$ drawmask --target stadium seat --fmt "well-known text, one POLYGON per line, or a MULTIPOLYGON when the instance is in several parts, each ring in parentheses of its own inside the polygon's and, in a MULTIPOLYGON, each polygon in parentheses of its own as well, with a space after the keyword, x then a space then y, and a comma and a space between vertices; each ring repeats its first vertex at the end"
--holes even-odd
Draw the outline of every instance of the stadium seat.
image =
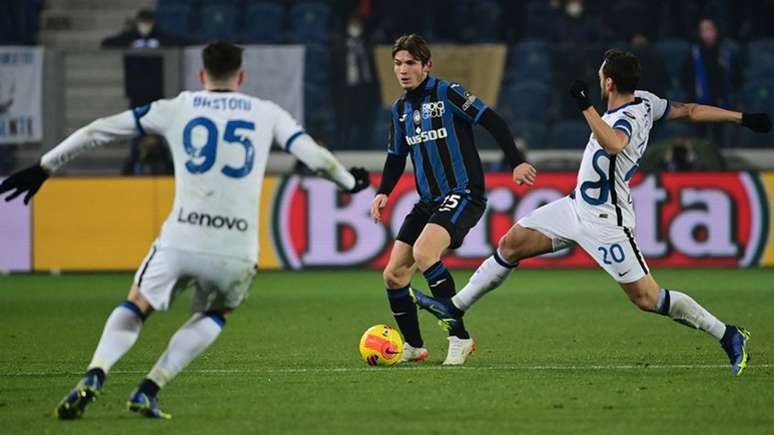
POLYGON ((278 4, 261 2, 263 3, 256 3, 248 4, 245 11, 244 34, 243 39, 245 43, 255 43, 274 44, 283 42, 284 38, 284 28, 285 10, 283 6, 278 4))
POLYGON ((323 141, 327 144, 335 147, 335 124, 336 120, 334 111, 326 109, 330 106, 331 97, 329 87, 322 85, 311 84, 307 83, 304 87, 304 125, 309 134, 315 138, 323 141))
POLYGON ((500 36, 500 25, 499 18, 501 14, 500 6, 497 1, 489 0, 458 0, 450 5, 454 10, 454 21, 458 30, 459 28, 464 42, 480 43, 495 42, 499 40, 500 36))
POLYGON ((374 129, 370 144, 371 149, 379 151, 386 151, 390 126, 391 112, 389 109, 381 108, 376 111, 376 118, 374 122, 374 129))
POLYGON ((237 29, 237 10, 236 6, 228 4, 208 4, 201 9, 201 36, 204 41, 223 40, 235 42, 238 36, 237 29))
POLYGON ((748 59, 746 73, 746 79, 752 82, 768 79, 774 77, 774 39, 765 39, 751 42, 747 45, 747 55, 748 59))
POLYGON ((186 4, 182 3, 180 4, 160 5, 155 14, 155 20, 159 28, 167 32, 175 35, 186 36, 192 33, 191 25, 193 13, 192 7, 186 4))
POLYGON ((524 139, 526 141, 528 149, 532 150, 539 149, 545 149, 547 144, 546 135, 547 128, 544 123, 525 121, 519 121, 509 125, 510 126, 515 137, 524 139))
POLYGON ((330 53, 326 46, 321 44, 308 44, 305 48, 305 75, 304 79, 306 83, 322 84, 328 81, 330 77, 330 53))
POLYGON ((553 33, 552 26, 556 25, 556 14, 551 8, 548 1, 542 0, 531 0, 526 4, 523 25, 524 33, 524 38, 533 39, 541 39, 550 40, 553 33))
POLYGON ((570 149, 582 151, 585 147, 589 139, 590 129, 585 121, 575 120, 563 120, 553 124, 550 132, 549 143, 552 148, 563 149, 570 149))
POLYGON ((690 55, 691 47, 690 43, 684 40, 674 39, 665 39, 654 44, 655 51, 659 54, 663 61, 670 79, 670 85, 667 97, 679 101, 684 101, 687 96, 687 92, 682 88, 681 79, 681 70, 685 61, 690 55))
POLYGON ((309 3, 302 3, 294 5, 290 11, 290 35, 293 42, 302 43, 322 43, 326 41, 331 28, 331 11, 330 6, 324 3, 311 2, 309 3))
POLYGON ((553 70, 551 52, 547 43, 543 41, 534 40, 521 42, 509 48, 506 68, 504 80, 507 84, 519 81, 534 81, 549 84, 553 75, 553 70))
POLYGON ((548 86, 542 83, 536 82, 519 82, 506 87, 501 91, 500 106, 503 114, 509 121, 520 121, 525 120, 542 122, 553 116, 555 111, 555 92, 548 86))

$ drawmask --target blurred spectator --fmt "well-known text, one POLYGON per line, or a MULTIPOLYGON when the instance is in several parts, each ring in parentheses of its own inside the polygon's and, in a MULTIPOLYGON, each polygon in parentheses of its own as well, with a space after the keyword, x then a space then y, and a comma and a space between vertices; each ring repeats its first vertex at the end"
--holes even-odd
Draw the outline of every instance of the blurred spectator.
POLYGON ((678 142, 671 147, 668 152, 665 160, 663 169, 669 172, 680 172, 691 171, 700 169, 696 161, 696 157, 689 142, 680 143, 678 142))
MULTIPOLYGON (((721 39, 718 29, 714 21, 708 18, 702 18, 699 23, 699 30, 698 41, 691 46, 691 54, 686 60, 682 68, 681 81, 692 102, 714 105, 725 108, 731 108, 735 106, 734 97, 734 90, 742 88, 742 71, 736 53, 732 46, 721 39)), ((719 145, 725 145, 725 141, 722 124, 697 124, 697 133, 702 137, 708 138, 719 145)))
POLYGON ((562 42, 569 41, 575 44, 582 45, 599 42, 602 40, 602 31, 603 27, 601 17, 593 14, 586 8, 586 2, 583 0, 566 0, 564 3, 560 21, 553 28, 555 41, 562 42))
POLYGON ((160 31, 155 25, 155 20, 154 13, 146 8, 138 12, 130 28, 118 34, 103 39, 101 46, 104 48, 149 48, 153 49, 168 46, 184 45, 185 42, 174 36, 160 31))
MULTIPOLYGON (((129 101, 130 109, 145 105, 164 97, 163 76, 163 56, 146 52, 145 49, 155 50, 163 47, 180 45, 184 42, 173 36, 163 33, 155 25, 155 18, 152 11, 144 9, 137 13, 130 29, 113 36, 106 38, 102 41, 102 48, 142 49, 136 53, 126 52, 123 58, 125 94, 129 101)), ((171 159, 164 141, 160 136, 151 135, 137 138, 131 142, 129 155, 123 170, 124 175, 152 175, 171 174, 173 170, 171 159)))
POLYGON ((168 147, 162 137, 157 135, 142 136, 133 142, 130 154, 125 163, 122 171, 122 175, 169 175, 173 173, 174 169, 168 147))
POLYGON ((663 60, 655 51, 649 40, 643 34, 635 34, 631 41, 631 51, 636 55, 639 60, 641 68, 641 75, 640 82, 638 86, 639 89, 646 90, 664 98, 669 90, 670 78, 668 74, 666 66, 663 60))
POLYGON ((337 149, 363 149, 369 146, 376 111, 379 104, 379 90, 372 46, 365 36, 363 19, 356 15, 352 15, 347 22, 344 36, 337 39, 332 55, 333 68, 334 94, 336 98, 337 149))

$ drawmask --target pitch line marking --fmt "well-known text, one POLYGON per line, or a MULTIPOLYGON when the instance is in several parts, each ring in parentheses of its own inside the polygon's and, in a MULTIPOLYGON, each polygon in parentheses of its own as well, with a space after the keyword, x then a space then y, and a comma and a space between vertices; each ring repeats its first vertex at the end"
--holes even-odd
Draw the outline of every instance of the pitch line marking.
MULTIPOLYGON (((708 364, 704 365, 678 364, 671 365, 651 364, 649 365, 579 365, 561 366, 557 365, 533 366, 483 366, 479 367, 463 366, 449 367, 445 366, 397 367, 396 370, 407 371, 434 371, 438 370, 449 371, 605 371, 658 370, 681 369, 729 369, 729 364, 708 364)), ((196 374, 252 374, 268 373, 332 373, 365 372, 377 373, 386 371, 371 367, 343 367, 337 368, 268 368, 246 369, 207 369, 187 370, 183 373, 196 374)), ((33 377, 82 375, 82 372, 62 371, 21 371, 0 373, 0 377, 33 377)), ((110 374, 146 374, 147 370, 113 370, 110 374)), ((748 369, 773 368, 774 364, 757 364, 748 366, 748 369)))

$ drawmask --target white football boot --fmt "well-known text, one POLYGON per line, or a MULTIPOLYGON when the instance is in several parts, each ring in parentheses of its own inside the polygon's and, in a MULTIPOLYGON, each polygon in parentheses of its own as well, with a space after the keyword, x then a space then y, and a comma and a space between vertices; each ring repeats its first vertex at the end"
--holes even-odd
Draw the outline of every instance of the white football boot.
POLYGON ((404 343, 404 347, 399 360, 398 363, 413 362, 420 362, 424 361, 428 358, 429 354, 426 348, 422 347, 416 348, 407 343, 404 343))
POLYGON ((468 357, 475 351, 476 347, 474 338, 464 339, 454 336, 448 336, 449 346, 447 356, 443 364, 448 366, 463 365, 468 357))

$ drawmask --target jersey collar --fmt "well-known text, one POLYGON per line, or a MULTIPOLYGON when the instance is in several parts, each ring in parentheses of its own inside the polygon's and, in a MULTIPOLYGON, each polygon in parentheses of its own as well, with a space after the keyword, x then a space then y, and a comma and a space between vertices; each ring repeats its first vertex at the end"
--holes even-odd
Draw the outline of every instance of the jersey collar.
POLYGON ((616 108, 606 111, 605 114, 611 114, 631 105, 635 105, 641 103, 642 99, 638 97, 637 96, 633 102, 626 103, 616 108))
POLYGON ((418 86, 414 89, 406 92, 406 97, 410 100, 417 100, 426 95, 430 91, 434 88, 436 82, 436 78, 429 73, 425 80, 418 86))

